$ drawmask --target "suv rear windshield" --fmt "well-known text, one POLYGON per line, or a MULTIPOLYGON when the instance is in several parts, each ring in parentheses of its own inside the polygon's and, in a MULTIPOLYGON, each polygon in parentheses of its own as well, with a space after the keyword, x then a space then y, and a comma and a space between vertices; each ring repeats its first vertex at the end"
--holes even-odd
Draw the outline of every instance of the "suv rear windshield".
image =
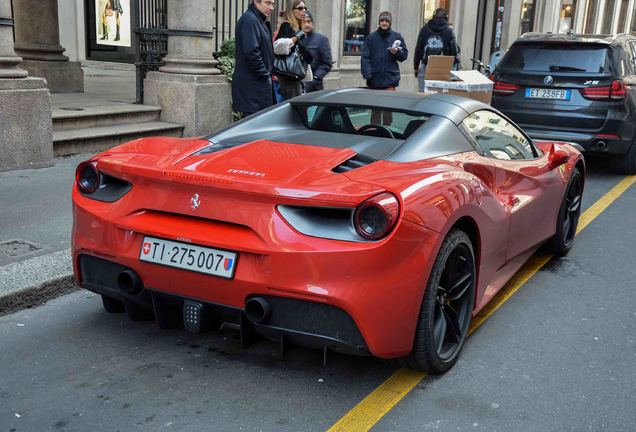
POLYGON ((510 71, 519 71, 553 73, 564 72, 597 74, 610 72, 608 53, 608 48, 604 46, 587 44, 572 44, 536 43, 531 44, 523 43, 513 45, 497 67, 510 71))

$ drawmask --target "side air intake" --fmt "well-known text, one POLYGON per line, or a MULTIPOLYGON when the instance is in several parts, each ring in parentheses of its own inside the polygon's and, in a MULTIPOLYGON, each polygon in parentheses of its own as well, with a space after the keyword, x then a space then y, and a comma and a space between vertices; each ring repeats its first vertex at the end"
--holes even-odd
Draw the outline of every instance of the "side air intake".
POLYGON ((332 169, 333 172, 338 173, 342 173, 350 171, 370 164, 377 161, 376 159, 366 156, 360 154, 356 154, 356 155, 340 164, 332 169))

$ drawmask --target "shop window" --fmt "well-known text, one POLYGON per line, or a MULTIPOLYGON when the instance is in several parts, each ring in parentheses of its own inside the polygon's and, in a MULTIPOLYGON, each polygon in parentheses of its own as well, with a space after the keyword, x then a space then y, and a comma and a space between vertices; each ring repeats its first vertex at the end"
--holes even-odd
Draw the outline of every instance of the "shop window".
POLYGON ((627 18, 629 15, 629 0, 621 0, 619 15, 619 20, 618 24, 617 33, 622 33, 628 31, 625 27, 627 18))
POLYGON ((365 37, 369 34, 370 24, 369 20, 371 8, 371 0, 345 0, 345 30, 343 55, 361 55, 365 37))
POLYGON ((576 0, 562 0, 559 21, 559 33, 567 33, 574 29, 574 20, 576 8, 576 0))
POLYGON ((605 9, 603 15, 601 31, 602 34, 608 35, 612 33, 612 26, 614 17, 614 13, 616 2, 616 0, 606 0, 605 5, 605 9))
POLYGON ((596 32, 595 27, 599 11, 599 0, 588 0, 585 17, 585 24, 584 33, 590 34, 594 34, 596 32))
POLYGON ((534 28, 535 6, 535 0, 524 0, 522 4, 520 25, 521 29, 521 34, 532 32, 534 28))
POLYGON ((492 39, 491 48, 491 52, 493 52, 501 50, 501 45, 503 30, 503 23, 505 8, 505 0, 498 0, 495 2, 494 21, 494 25, 492 39))
POLYGON ((447 10, 450 15, 451 7, 451 0, 424 0, 422 3, 422 20, 424 25, 427 22, 432 18, 434 11, 438 8, 443 8, 447 10))

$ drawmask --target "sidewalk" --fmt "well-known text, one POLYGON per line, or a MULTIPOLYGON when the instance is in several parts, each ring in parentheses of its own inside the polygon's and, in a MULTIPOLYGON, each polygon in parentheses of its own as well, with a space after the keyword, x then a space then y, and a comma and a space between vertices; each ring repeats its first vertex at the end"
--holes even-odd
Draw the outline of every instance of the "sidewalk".
MULTIPOLYGON (((55 160, 55 165, 49 168, 0 172, 0 316, 22 308, 35 306, 64 293, 77 289, 72 280, 72 267, 70 251, 70 239, 72 223, 71 202, 71 189, 77 164, 92 155, 85 154, 55 160)), ((54 110, 84 109, 106 105, 129 104, 135 102, 135 69, 101 69, 87 64, 84 68, 85 94, 51 94, 52 106, 54 110)))

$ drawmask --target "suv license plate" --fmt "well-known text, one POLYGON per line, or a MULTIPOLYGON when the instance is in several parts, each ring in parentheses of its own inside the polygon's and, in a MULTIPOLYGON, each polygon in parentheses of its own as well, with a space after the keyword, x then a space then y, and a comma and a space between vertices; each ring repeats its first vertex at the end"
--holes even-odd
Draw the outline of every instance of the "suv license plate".
POLYGON ((545 99, 570 100, 571 90, 559 89, 533 88, 527 88, 525 94, 525 98, 545 99))
POLYGON ((184 243, 167 240, 151 237, 144 237, 140 252, 139 260, 181 269, 210 275, 228 279, 232 279, 235 271, 238 253, 184 243))

